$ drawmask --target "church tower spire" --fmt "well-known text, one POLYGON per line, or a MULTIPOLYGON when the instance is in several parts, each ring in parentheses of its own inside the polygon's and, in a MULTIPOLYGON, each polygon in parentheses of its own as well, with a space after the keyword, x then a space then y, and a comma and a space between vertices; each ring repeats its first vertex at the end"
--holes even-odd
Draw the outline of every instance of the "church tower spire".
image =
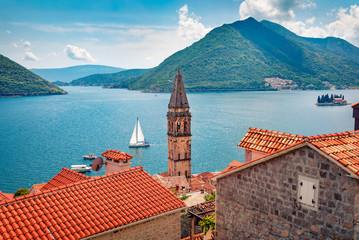
POLYGON ((179 67, 176 75, 171 95, 170 101, 168 105, 167 119, 168 129, 167 136, 168 134, 168 176, 185 176, 190 184, 191 172, 191 114, 189 111, 190 106, 188 102, 184 86, 182 75, 180 72, 179 67))

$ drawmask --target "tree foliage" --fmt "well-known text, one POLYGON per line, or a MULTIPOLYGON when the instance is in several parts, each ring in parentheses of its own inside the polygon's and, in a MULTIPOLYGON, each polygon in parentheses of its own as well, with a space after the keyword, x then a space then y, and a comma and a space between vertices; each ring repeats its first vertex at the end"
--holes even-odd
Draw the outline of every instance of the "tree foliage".
POLYGON ((62 94, 67 93, 53 84, 47 81, 6 57, 0 54, 0 96, 32 96, 41 95, 62 94))
POLYGON ((206 194, 204 197, 205 200, 207 201, 214 200, 216 196, 216 194, 214 190, 212 194, 206 194))
POLYGON ((29 189, 25 188, 21 188, 17 190, 14 194, 15 197, 26 195, 30 194, 29 193, 29 189))
POLYGON ((212 214, 212 215, 204 217, 199 223, 201 230, 204 231, 204 234, 208 234, 207 233, 209 229, 214 230, 215 230, 215 213, 212 214))
POLYGON ((318 96, 317 101, 317 103, 332 103, 334 100, 334 98, 340 98, 344 100, 344 95, 340 94, 339 95, 335 94, 333 95, 332 93, 329 97, 329 94, 324 95, 318 96))

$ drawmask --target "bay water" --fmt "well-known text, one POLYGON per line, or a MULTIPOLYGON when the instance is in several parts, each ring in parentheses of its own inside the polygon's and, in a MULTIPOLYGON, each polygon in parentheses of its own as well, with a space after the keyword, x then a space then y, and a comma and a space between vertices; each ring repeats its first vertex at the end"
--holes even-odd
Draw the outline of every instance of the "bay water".
MULTIPOLYGON (((83 160, 81 156, 93 153, 97 156, 109 149, 113 149, 126 152, 134 156, 131 167, 141 166, 152 175, 167 171, 167 134, 166 116, 170 93, 144 93, 119 89, 105 89, 98 87, 62 87, 70 94, 64 95, 11 98, 0 98, 0 191, 13 193, 21 187, 31 188, 32 184, 47 182, 64 167, 70 168, 75 164, 91 164, 90 160, 83 160), (151 147, 136 149, 127 147, 138 116, 146 139, 151 143, 151 147)), ((308 136, 353 130, 354 123, 351 106, 314 106, 319 94, 344 94, 346 101, 353 103, 359 102, 359 90, 337 90, 335 91, 299 91, 187 93, 192 115, 192 173, 223 170, 232 160, 244 161, 244 150, 237 147, 238 142, 242 139, 250 127, 255 127, 308 136)), ((104 167, 97 173, 91 171, 88 176, 104 175, 104 167)))

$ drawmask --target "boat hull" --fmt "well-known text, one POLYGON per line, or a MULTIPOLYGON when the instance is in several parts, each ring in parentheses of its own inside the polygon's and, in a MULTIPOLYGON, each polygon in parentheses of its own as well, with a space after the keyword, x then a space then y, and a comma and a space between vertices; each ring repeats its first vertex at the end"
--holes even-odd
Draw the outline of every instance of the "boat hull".
POLYGON ((136 148, 145 147, 149 147, 150 145, 150 143, 139 143, 135 144, 129 144, 129 148, 136 148))

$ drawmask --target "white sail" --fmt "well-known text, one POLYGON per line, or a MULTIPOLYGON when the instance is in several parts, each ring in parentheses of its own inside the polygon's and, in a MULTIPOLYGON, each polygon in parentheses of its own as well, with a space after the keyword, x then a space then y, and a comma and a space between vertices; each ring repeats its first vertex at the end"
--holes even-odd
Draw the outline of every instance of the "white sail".
POLYGON ((137 124, 136 122, 130 141, 130 144, 137 144, 136 134, 137 130, 137 124))
POLYGON ((137 131, 138 133, 137 138, 137 142, 144 142, 144 137, 140 124, 138 119, 137 122, 137 126, 138 124, 137 131))

